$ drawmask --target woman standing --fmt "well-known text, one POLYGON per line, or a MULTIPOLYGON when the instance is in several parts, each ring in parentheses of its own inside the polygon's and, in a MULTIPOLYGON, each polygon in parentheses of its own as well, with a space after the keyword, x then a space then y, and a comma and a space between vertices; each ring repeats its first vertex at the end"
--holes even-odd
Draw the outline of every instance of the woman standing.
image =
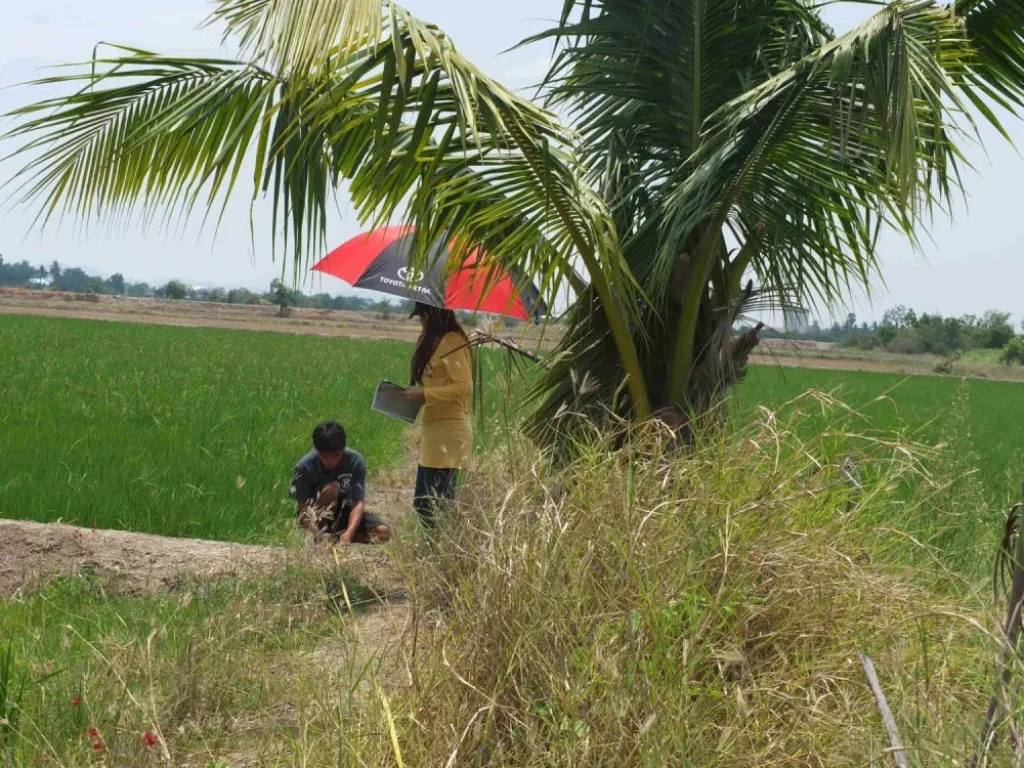
POLYGON ((454 498, 459 470, 468 466, 472 448, 471 406, 473 393, 473 357, 466 334, 452 311, 417 302, 411 315, 420 318, 422 330, 413 355, 410 388, 403 392, 408 401, 423 403, 421 448, 413 505, 425 526, 433 527, 435 523, 435 510, 439 502, 449 502, 454 498))

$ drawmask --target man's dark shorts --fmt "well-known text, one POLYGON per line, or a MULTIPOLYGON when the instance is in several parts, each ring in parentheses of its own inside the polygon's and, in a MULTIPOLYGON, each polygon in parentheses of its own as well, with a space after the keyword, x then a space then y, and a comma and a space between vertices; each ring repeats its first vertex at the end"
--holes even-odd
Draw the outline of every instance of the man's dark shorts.
MULTIPOLYGON (((352 507, 348 505, 344 505, 330 517, 322 516, 316 521, 317 528, 322 533, 334 537, 342 535, 348 528, 350 514, 352 507)), ((360 533, 368 534, 376 528, 388 525, 384 519, 364 509, 363 515, 358 528, 360 533)), ((320 489, 316 489, 319 495, 320 489)))

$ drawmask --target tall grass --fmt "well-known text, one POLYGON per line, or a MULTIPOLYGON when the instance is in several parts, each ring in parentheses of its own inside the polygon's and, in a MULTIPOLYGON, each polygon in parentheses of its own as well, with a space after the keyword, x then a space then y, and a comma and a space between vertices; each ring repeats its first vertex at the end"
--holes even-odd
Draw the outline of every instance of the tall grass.
MULTIPOLYGON (((1024 391, 1020 383, 972 379, 964 381, 951 377, 910 375, 859 371, 753 366, 737 393, 736 402, 742 419, 746 419, 761 406, 776 408, 810 390, 830 392, 858 410, 875 428, 901 434, 917 442, 935 444, 948 439, 950 430, 968 428, 969 436, 962 446, 977 455, 978 463, 973 467, 983 487, 988 505, 1003 508, 1018 495, 1020 479, 1006 477, 1006 468, 1016 460, 1024 444, 1024 391)), ((809 430, 816 430, 827 427, 828 418, 808 423, 809 430)))
POLYGON ((298 738, 295 728, 307 711, 353 707, 358 685, 371 668, 372 656, 361 655, 350 625, 367 607, 370 595, 342 566, 311 565, 293 559, 281 570, 259 578, 223 578, 207 583, 184 579, 174 592, 151 595, 118 594, 113 585, 85 577, 56 580, 37 592, 4 602, 0 611, 0 638, 5 639, 0 666, 0 766, 26 768, 99 765, 132 767, 148 765, 203 766, 230 765, 239 750, 257 750, 265 743, 268 754, 281 754, 298 738), (147 745, 141 737, 152 733, 158 743, 147 745))
POLYGON ((879 434, 850 433, 839 405, 820 397, 797 408, 791 419, 767 411, 755 425, 706 441, 694 455, 679 456, 657 435, 640 437, 624 452, 595 439, 572 466, 554 469, 537 460, 525 468, 496 456, 468 493, 433 550, 407 553, 404 561, 419 604, 433 608, 422 619, 426 636, 407 692, 390 702, 404 759, 410 765, 864 765, 883 760, 889 743, 857 658, 866 652, 876 663, 914 765, 949 765, 970 755, 991 686, 990 672, 1000 644, 978 629, 997 625, 981 591, 950 568, 934 543, 918 542, 924 503, 907 503, 905 484, 912 477, 934 503, 929 451, 879 434), (804 440, 803 418, 817 408, 833 415, 832 427, 804 440))
POLYGON ((0 755, 9 761, 14 755, 14 744, 19 737, 19 722, 25 683, 23 679, 19 679, 15 666, 14 650, 9 639, 5 646, 0 649, 0 755))

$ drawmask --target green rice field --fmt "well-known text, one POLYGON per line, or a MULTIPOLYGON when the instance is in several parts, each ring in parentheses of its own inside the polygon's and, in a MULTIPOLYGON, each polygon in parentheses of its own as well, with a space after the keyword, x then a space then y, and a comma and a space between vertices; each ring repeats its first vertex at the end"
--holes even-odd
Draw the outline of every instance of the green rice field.
MULTIPOLYGON (((405 379, 411 349, 408 343, 29 317, 2 316, 0 330, 0 516, 243 542, 281 541, 293 523, 293 507, 285 496, 290 467, 309 448, 311 428, 321 419, 336 418, 346 423, 351 445, 366 454, 373 477, 400 465, 407 449, 406 426, 369 411, 373 388, 380 378, 405 379)), ((812 388, 835 392, 879 429, 898 430, 925 443, 941 439, 959 398, 957 379, 829 370, 754 367, 736 395, 742 409, 781 404, 812 388)), ((967 384, 968 436, 994 503, 1002 504, 1013 485, 1006 475, 1024 444, 1024 389, 1020 384, 977 380, 967 384)), ((487 419, 496 419, 497 397, 489 395, 487 419)))
POLYGON ((1007 476, 1020 467, 1024 449, 1024 385, 1015 382, 841 370, 753 366, 737 395, 741 407, 747 409, 758 405, 777 406, 814 389, 833 394, 858 414, 850 419, 849 428, 858 431, 878 430, 927 445, 956 441, 959 449, 973 451, 972 464, 976 468, 993 504, 1001 507, 1012 497, 1019 498, 1022 478, 1007 476))
POLYGON ((322 419, 337 418, 347 426, 350 444, 364 453, 373 473, 394 466, 405 451, 404 426, 369 410, 374 386, 380 378, 407 378, 408 343, 382 341, 358 343, 329 338, 27 317, 2 317, 0 321, 0 507, 2 516, 177 535, 251 542, 274 540, 284 532, 294 509, 286 499, 290 467, 311 445, 311 428, 322 419))

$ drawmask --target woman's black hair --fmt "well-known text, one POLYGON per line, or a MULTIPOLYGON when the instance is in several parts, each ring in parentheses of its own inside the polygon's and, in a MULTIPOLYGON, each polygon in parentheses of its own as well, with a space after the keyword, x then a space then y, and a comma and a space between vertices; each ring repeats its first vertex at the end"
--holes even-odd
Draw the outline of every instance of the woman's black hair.
POLYGON ((416 302, 410 317, 420 316, 426 318, 425 328, 419 339, 413 356, 411 368, 411 386, 422 386, 425 372, 431 358, 441 340, 447 333, 456 332, 468 341, 468 337, 458 321, 454 312, 450 310, 433 306, 420 302, 416 302))

